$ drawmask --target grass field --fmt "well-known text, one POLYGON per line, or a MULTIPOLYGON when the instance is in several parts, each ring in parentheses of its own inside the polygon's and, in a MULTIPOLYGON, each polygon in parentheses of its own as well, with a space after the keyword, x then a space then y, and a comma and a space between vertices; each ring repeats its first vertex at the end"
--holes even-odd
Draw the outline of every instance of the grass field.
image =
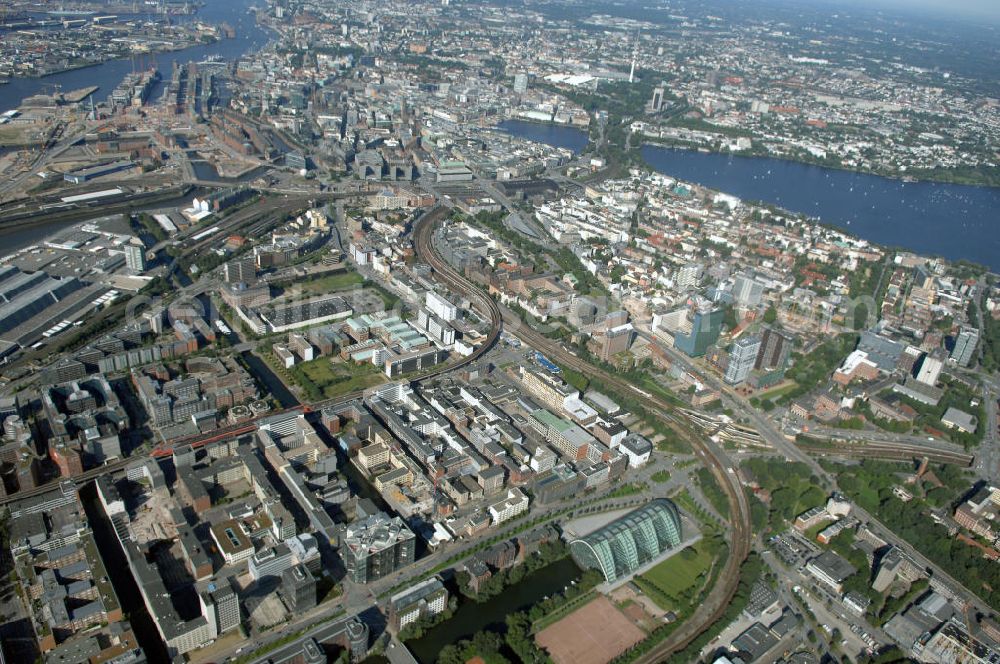
POLYGON ((671 475, 669 472, 665 470, 661 470, 656 472, 651 475, 651 478, 654 482, 661 483, 669 482, 671 475))
POLYGON ((585 604, 594 599, 597 595, 596 591, 591 590, 573 599, 568 601, 562 606, 549 613, 533 623, 532 627, 532 631, 536 633, 561 620, 566 616, 585 604))
POLYGON ((703 541, 682 551, 659 564, 635 579, 636 583, 657 605, 666 610, 676 610, 689 601, 690 597, 702 584, 705 576, 710 570, 714 554, 703 541))
POLYGON ((819 524, 815 525, 803 532, 803 536, 810 541, 816 541, 816 536, 822 531, 828 527, 834 522, 831 518, 830 520, 826 520, 819 524))
POLYGON ((291 373, 294 378, 306 391, 311 399, 331 398, 378 385, 385 381, 386 376, 373 365, 367 364, 359 365, 348 362, 332 362, 328 357, 322 357, 315 360, 300 363, 291 368, 291 373))
POLYGON ((794 381, 786 381, 776 386, 754 394, 757 397, 762 400, 765 399, 776 399, 783 395, 796 389, 797 385, 794 381))
POLYGON ((297 282, 285 289, 291 291, 300 287, 303 295, 319 295, 349 289, 364 283, 364 278, 352 270, 348 270, 305 281, 297 282))

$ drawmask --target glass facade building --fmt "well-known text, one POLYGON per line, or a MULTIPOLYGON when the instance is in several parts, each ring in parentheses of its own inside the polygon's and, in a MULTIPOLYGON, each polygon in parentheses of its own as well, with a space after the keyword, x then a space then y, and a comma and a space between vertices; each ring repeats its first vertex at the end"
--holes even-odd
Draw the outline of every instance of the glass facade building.
POLYGON ((666 551, 679 545, 682 539, 681 520, 676 506, 668 499, 658 498, 644 506, 632 511, 601 528, 583 537, 570 542, 570 551, 575 561, 582 567, 600 570, 608 582, 613 582, 633 572, 640 567, 656 558, 666 551))
POLYGON ((694 314, 690 333, 677 332, 674 337, 674 344, 676 348, 691 357, 700 357, 705 355, 708 348, 717 341, 720 335, 724 317, 723 309, 717 309, 709 312, 698 311, 694 314))

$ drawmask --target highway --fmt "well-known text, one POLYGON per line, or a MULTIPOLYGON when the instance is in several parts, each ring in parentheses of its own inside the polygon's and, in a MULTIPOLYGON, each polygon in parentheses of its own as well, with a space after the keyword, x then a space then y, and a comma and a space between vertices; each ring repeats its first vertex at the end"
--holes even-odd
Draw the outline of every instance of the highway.
POLYGON ((982 385, 983 407, 986 411, 987 422, 979 426, 985 426, 983 440, 979 446, 975 468, 978 475, 989 479, 992 484, 1000 483, 1000 433, 998 421, 998 395, 1000 391, 996 380, 991 378, 985 378, 982 385))
MULTIPOLYGON (((704 601, 686 621, 665 640, 636 661, 643 662, 658 662, 683 648, 714 623, 723 615, 738 586, 740 568, 750 551, 752 540, 749 502, 736 476, 735 467, 723 450, 712 442, 693 433, 690 427, 672 414, 673 406, 661 398, 643 393, 647 399, 652 413, 663 420, 689 442, 701 462, 707 466, 727 496, 731 518, 730 554, 713 587, 704 601)), ((544 353, 552 360, 592 377, 599 377, 603 384, 629 394, 637 388, 618 375, 609 373, 584 361, 522 322, 519 316, 501 307, 444 261, 434 247, 432 241, 434 226, 443 216, 438 207, 433 214, 425 215, 414 232, 414 246, 416 255, 432 267, 436 278, 454 290, 488 307, 492 317, 499 315, 511 332, 531 347, 544 353)))
POLYGON ((964 452, 962 446, 936 438, 930 439, 929 435, 899 434, 884 431, 844 429, 811 423, 808 430, 802 432, 809 436, 844 441, 848 443, 861 444, 870 441, 882 443, 898 443, 918 446, 922 449, 944 452, 964 452))

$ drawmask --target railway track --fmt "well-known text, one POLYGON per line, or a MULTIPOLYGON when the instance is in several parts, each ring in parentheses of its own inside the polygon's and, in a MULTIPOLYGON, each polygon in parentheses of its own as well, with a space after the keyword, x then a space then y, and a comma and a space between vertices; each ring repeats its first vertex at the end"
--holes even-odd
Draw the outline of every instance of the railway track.
MULTIPOLYGON (((316 402, 301 404, 280 410, 268 412, 239 424, 222 430, 217 430, 206 435, 199 435, 172 441, 171 446, 160 446, 151 455, 160 458, 171 456, 174 446, 190 444, 197 448, 218 440, 243 435, 256 429, 255 421, 292 411, 315 412, 325 408, 339 406, 363 398, 365 390, 358 390, 337 397, 316 402)), ((456 362, 445 363, 411 379, 412 383, 425 382, 475 362, 495 346, 500 337, 503 321, 500 309, 492 299, 480 293, 481 297, 472 299, 490 319, 490 331, 485 340, 469 355, 456 362)), ((445 217, 448 210, 441 208, 433 211, 424 216, 428 227, 445 217)))
POLYGON ((864 458, 898 460, 926 458, 933 462, 969 467, 973 464, 974 459, 973 455, 961 452, 952 452, 944 450, 924 447, 915 444, 871 441, 863 443, 835 445, 810 443, 797 443, 800 448, 809 453, 815 455, 841 456, 851 458, 864 458))
MULTIPOLYGON (((718 446, 694 433, 689 424, 674 415, 673 406, 657 396, 639 391, 646 399, 653 414, 667 422, 689 443, 712 474, 726 495, 731 515, 730 554, 715 584, 706 599, 684 623, 665 640, 639 658, 639 662, 659 662, 685 647, 723 616, 738 587, 740 567, 750 552, 752 539, 749 502, 736 476, 735 468, 718 446)), ((422 218, 414 233, 415 253, 432 267, 438 280, 489 309, 491 317, 498 316, 526 343, 559 363, 590 376, 599 376, 603 383, 625 393, 638 391, 630 382, 584 361, 522 322, 516 314, 501 309, 499 305, 445 262, 433 247, 432 238, 434 225, 445 216, 446 211, 438 209, 422 218)))
MULTIPOLYGON (((88 470, 83 473, 64 480, 74 482, 77 486, 81 486, 105 474, 118 472, 135 459, 130 457, 121 459, 99 467, 88 470)), ((0 506, 6 505, 13 502, 17 502, 57 490, 60 483, 53 481, 27 490, 0 497, 0 506)))
MULTIPOLYGON (((176 440, 167 445, 159 445, 150 452, 149 457, 160 459, 172 456, 174 446, 190 444, 195 447, 201 447, 216 441, 244 435, 255 430, 257 420, 295 410, 310 413, 332 406, 342 405, 364 397, 364 391, 356 391, 335 398, 268 412, 239 424, 210 432, 176 440)), ((457 361, 438 366, 411 380, 414 384, 427 381, 475 362, 495 346, 500 337, 503 323, 501 312, 493 300, 481 293, 472 300, 490 320, 490 332, 484 342, 469 355, 457 361)), ((87 471, 70 479, 80 487, 102 475, 116 473, 140 457, 127 457, 87 471)), ((57 482, 50 482, 38 487, 0 497, 0 506, 51 492, 57 487, 57 482)), ((446 216, 447 209, 436 209, 424 216, 428 227, 446 216)))

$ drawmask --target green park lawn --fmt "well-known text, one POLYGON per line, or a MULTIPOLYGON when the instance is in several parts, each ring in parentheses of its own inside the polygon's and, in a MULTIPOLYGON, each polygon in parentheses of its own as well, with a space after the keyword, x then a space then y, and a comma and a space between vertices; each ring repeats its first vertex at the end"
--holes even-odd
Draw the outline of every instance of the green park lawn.
POLYGON ((635 579, 636 584, 659 606, 666 610, 677 610, 687 603, 703 582, 711 567, 714 556, 712 549, 704 540, 663 561, 635 579))
POLYGON ((319 295, 349 289, 364 283, 364 278, 358 273, 352 270, 348 270, 310 280, 295 283, 291 288, 301 288, 304 295, 319 295))
POLYGON ((333 362, 327 357, 321 357, 315 360, 300 363, 291 368, 291 373, 294 378, 306 391, 310 399, 316 400, 332 398, 378 385, 385 381, 385 375, 374 366, 369 364, 357 364, 341 361, 333 362))

